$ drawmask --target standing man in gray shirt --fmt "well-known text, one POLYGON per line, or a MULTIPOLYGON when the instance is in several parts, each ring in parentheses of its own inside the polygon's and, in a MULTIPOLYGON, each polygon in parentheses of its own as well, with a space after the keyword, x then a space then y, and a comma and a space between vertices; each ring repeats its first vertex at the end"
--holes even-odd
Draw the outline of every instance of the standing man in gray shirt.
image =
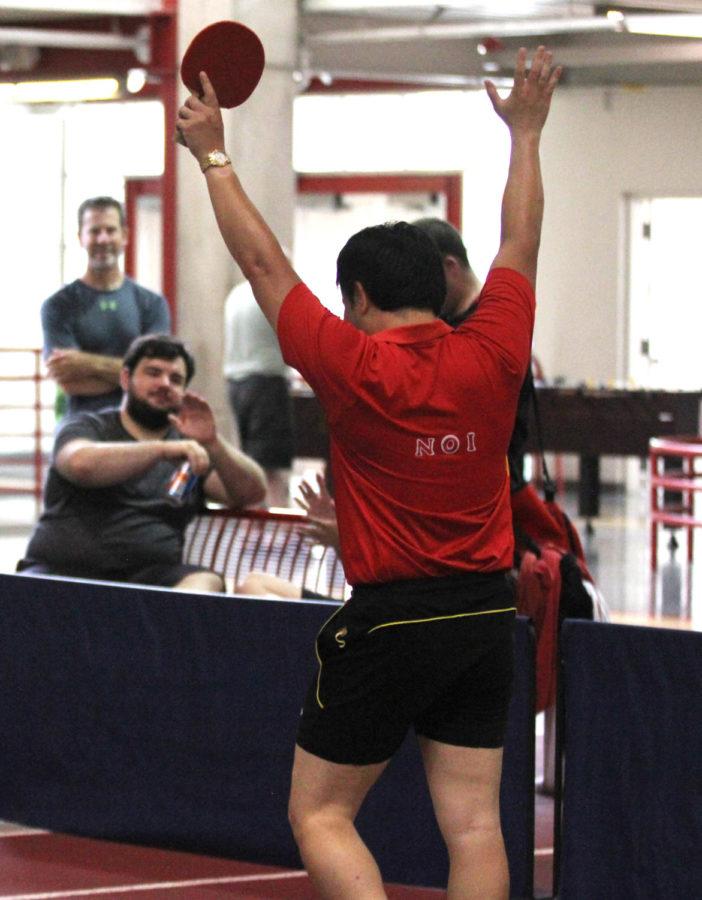
POLYGON ((87 267, 83 276, 62 288, 43 303, 41 311, 45 358, 49 374, 68 397, 67 412, 72 413, 119 405, 123 394, 119 384, 123 356, 131 343, 138 336, 150 333, 169 333, 171 329, 170 315, 166 299, 143 287, 124 275, 119 261, 129 238, 122 205, 111 196, 86 199, 78 210, 79 241, 87 253, 87 267))
POLYGON ((258 462, 265 470, 268 486, 266 501, 267 506, 289 506, 289 480, 294 453, 293 411, 288 378, 291 371, 283 360, 276 335, 257 304, 248 281, 243 281, 231 290, 225 303, 224 374, 227 381, 229 402, 237 423, 242 450, 258 462))

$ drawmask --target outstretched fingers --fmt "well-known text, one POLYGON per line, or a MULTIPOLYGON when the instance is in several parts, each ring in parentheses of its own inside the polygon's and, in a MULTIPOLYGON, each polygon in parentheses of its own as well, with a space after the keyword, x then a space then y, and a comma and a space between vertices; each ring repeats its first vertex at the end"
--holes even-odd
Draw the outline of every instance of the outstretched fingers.
POLYGON ((553 54, 541 45, 536 51, 529 74, 529 81, 533 84, 538 87, 539 91, 548 96, 552 94, 559 80, 562 73, 562 66, 557 66, 552 69, 553 58, 553 54))
POLYGON ((527 77, 526 67, 527 55, 527 48, 521 47, 518 51, 516 60, 514 78, 514 85, 517 90, 523 84, 527 77))
POLYGON ((545 88, 545 92, 549 97, 553 92, 560 79, 563 69, 559 64, 550 74, 545 88))

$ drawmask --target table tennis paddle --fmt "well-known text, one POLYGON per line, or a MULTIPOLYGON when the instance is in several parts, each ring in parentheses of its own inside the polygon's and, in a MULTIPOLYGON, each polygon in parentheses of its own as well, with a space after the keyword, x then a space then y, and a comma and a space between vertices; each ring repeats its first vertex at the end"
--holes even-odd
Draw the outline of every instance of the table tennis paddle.
MULTIPOLYGON (((245 102, 259 83, 265 64, 265 52, 260 39, 250 28, 236 21, 224 20, 208 25, 195 35, 184 53, 180 69, 181 78, 185 86, 192 92, 200 95, 202 90, 199 73, 205 71, 213 85, 221 108, 233 108, 245 102)), ((178 130, 176 137, 177 142, 184 143, 182 136, 178 130)))

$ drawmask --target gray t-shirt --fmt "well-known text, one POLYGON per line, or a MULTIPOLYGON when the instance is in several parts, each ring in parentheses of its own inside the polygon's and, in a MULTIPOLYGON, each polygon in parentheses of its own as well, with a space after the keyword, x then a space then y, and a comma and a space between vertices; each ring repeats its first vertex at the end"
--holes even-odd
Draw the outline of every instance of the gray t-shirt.
MULTIPOLYGON (((41 311, 45 358, 55 349, 77 349, 89 353, 122 358, 133 340, 138 336, 151 333, 170 333, 170 314, 166 300, 161 296, 141 286, 129 278, 125 278, 123 284, 114 291, 99 291, 89 286, 79 279, 63 287, 42 304, 41 311)), ((95 396, 72 396, 68 398, 68 413, 86 410, 95 410, 120 404, 122 391, 118 388, 111 392, 95 396)))
MULTIPOLYGON (((181 462, 161 460, 141 475, 109 487, 91 488, 75 485, 63 477, 55 467, 56 454, 67 442, 80 438, 100 442, 131 442, 135 440, 122 426, 119 410, 113 409, 95 413, 80 413, 65 419, 58 432, 45 488, 45 509, 31 536, 26 555, 28 560, 66 569, 86 569, 95 578, 109 578, 114 570, 137 569, 156 563, 174 564, 181 561, 185 528, 190 520, 205 505, 201 479, 182 501, 175 501, 167 496, 168 483, 181 462)), ((165 440, 176 440, 182 437, 176 429, 170 429, 165 440)))

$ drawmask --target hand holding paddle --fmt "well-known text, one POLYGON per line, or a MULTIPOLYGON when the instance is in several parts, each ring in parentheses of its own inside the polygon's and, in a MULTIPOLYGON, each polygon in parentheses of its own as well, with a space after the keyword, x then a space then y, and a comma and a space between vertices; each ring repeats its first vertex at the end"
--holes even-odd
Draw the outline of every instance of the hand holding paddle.
MULTIPOLYGON (((200 31, 192 40, 183 57, 180 69, 181 79, 192 94, 204 98, 201 82, 201 72, 207 72, 218 105, 223 108, 233 108, 245 102, 259 83, 265 64, 264 49, 257 35, 249 28, 238 22, 224 20, 213 23, 200 31)), ((184 143, 179 123, 176 136, 177 142, 184 143)))
POLYGON ((183 136, 185 144, 199 162, 213 149, 224 150, 224 129, 220 105, 216 92, 207 74, 203 71, 200 75, 202 99, 196 93, 192 93, 178 112, 178 131, 183 136))

